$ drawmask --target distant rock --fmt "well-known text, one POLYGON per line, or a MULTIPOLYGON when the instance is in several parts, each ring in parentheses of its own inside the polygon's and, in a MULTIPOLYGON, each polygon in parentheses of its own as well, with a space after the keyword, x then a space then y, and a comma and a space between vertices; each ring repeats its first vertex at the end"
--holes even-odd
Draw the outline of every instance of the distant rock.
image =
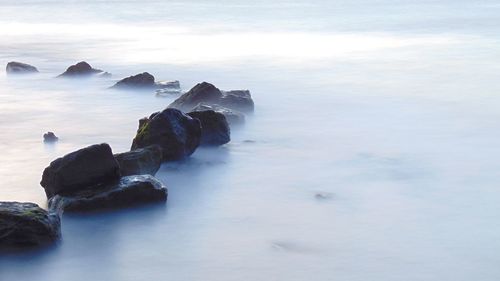
POLYGON ((84 188, 101 185, 119 179, 120 175, 119 166, 112 153, 110 146, 104 143, 94 145, 75 151, 55 160, 45 169, 40 183, 45 190, 48 199, 57 194, 67 194, 79 191, 84 188))
POLYGON ((167 81, 157 82, 156 85, 158 89, 156 91, 156 95, 159 96, 167 96, 176 95, 181 93, 181 90, 179 81, 175 80, 176 81, 167 81))
POLYGON ((245 121, 245 115, 240 112, 215 104, 200 103, 195 107, 194 107, 192 111, 201 111, 212 110, 216 112, 222 113, 226 118, 226 119, 230 126, 234 125, 240 125, 244 123, 245 121))
POLYGON ((39 72, 36 67, 33 66, 28 64, 17 62, 11 61, 13 62, 9 62, 6 67, 6 72, 9 74, 20 74, 37 73, 39 72))
POLYGON ((48 132, 43 135, 44 141, 46 143, 53 143, 58 141, 60 139, 52 132, 48 132))
POLYGON ((166 109, 162 111, 154 113, 148 118, 140 119, 139 124, 140 126, 133 141, 132 150, 145 147, 156 144, 162 148, 162 161, 178 160, 187 157, 193 153, 200 143, 201 133, 201 128, 199 120, 190 117, 175 109, 166 109))
POLYGON ((106 209, 126 208, 138 205, 156 202, 166 202, 168 195, 168 190, 161 182, 152 176, 148 175, 135 175, 121 178, 119 181, 101 187, 97 189, 90 189, 82 190, 69 196, 57 195, 49 200, 49 210, 60 213, 64 211, 71 212, 96 211, 106 209))
POLYGON ((254 108, 254 104, 249 91, 247 90, 222 91, 213 85, 207 82, 202 82, 193 87, 192 89, 178 98, 167 107, 174 108, 187 112, 191 111, 200 103, 211 105, 220 105, 227 108, 240 111, 251 112, 254 108))
POLYGON ((92 68, 91 65, 84 61, 78 63, 67 68, 67 70, 63 73, 58 76, 59 77, 81 77, 88 76, 94 74, 104 72, 101 70, 92 68))
POLYGON ((114 155, 120 167, 121 176, 138 175, 148 174, 154 176, 160 167, 162 159, 162 150, 160 146, 156 145, 152 145, 144 148, 122 153, 116 154, 114 155))
POLYGON ((108 72, 103 72, 98 75, 100 78, 107 78, 112 77, 112 74, 108 72))
POLYGON ((225 117, 222 113, 216 112, 212 110, 207 110, 203 111, 194 111, 187 114, 193 118, 198 119, 201 124, 201 136, 200 145, 214 146, 226 144, 230 141, 230 129, 225 117))
POLYGON ((129 88, 152 88, 156 87, 155 80, 154 76, 147 72, 145 72, 125 78, 117 82, 112 88, 126 89, 129 88))
POLYGON ((5 202, 0 202, 0 249, 9 249, 13 247, 32 246, 37 246, 56 241, 60 236, 60 219, 58 215, 50 213, 42 209, 37 205, 33 203, 5 202))

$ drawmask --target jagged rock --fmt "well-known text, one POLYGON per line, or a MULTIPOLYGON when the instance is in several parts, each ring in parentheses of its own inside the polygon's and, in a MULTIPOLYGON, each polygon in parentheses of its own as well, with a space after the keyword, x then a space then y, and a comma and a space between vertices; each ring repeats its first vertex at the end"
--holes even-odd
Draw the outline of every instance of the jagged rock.
POLYGON ((64 211, 71 212, 94 211, 108 209, 125 208, 138 205, 156 202, 166 202, 168 195, 168 190, 161 182, 152 176, 148 175, 136 175, 132 176, 123 177, 118 181, 101 187, 97 189, 93 188, 82 190, 69 196, 57 195, 49 200, 49 209, 54 212, 61 213, 64 211))
POLYGON ((136 175, 148 174, 154 176, 160 167, 162 158, 162 150, 160 146, 156 145, 152 145, 144 148, 131 151, 114 155, 120 167, 120 171, 122 176, 136 175))
POLYGON ((50 213, 40 208, 37 204, 31 203, 9 202, 0 202, 0 249, 4 249, 23 246, 37 246, 56 241, 60 236, 60 219, 57 213, 50 213))
POLYGON ((244 123, 245 121, 245 115, 240 112, 215 104, 200 103, 191 111, 201 111, 212 110, 216 112, 222 113, 226 118, 227 122, 232 126, 233 125, 240 125, 244 123))
POLYGON ((251 112, 254 108, 254 104, 249 91, 248 90, 244 90, 222 91, 210 83, 202 82, 193 87, 192 89, 178 98, 167 107, 174 108, 187 112, 192 111, 199 103, 203 103, 211 105, 217 104, 228 108, 247 112, 251 112))
POLYGON ((67 70, 63 73, 58 76, 61 77, 69 77, 88 76, 94 74, 104 72, 101 70, 92 68, 91 65, 84 61, 78 63, 67 68, 67 70))
POLYGON ((57 142, 59 138, 52 132, 48 132, 43 135, 44 141, 46 143, 50 143, 57 142))
POLYGON ((156 87, 155 80, 154 76, 148 73, 148 72, 144 72, 139 74, 127 77, 117 82, 112 88, 126 89, 127 88, 151 88, 156 87))
POLYGON ((55 160, 45 169, 40 183, 45 190, 47 197, 49 198, 57 194, 68 194, 77 191, 81 189, 99 185, 114 181, 120 178, 120 173, 118 164, 113 155, 110 147, 107 143, 93 145, 76 151, 55 160))
POLYGON ((206 145, 210 146, 217 145, 222 145, 230 141, 230 129, 225 117, 222 113, 219 113, 212 110, 207 110, 203 111, 194 111, 187 114, 194 118, 199 120, 201 124, 201 136, 200 145, 206 145))
POLYGON ((31 65, 23 63, 17 62, 11 61, 13 62, 9 62, 6 67, 6 72, 9 74, 19 74, 36 73, 38 72, 37 68, 31 65))
POLYGON ((133 150, 146 147, 152 145, 159 145, 162 149, 162 161, 178 160, 191 155, 199 145, 201 136, 201 128, 199 120, 191 118, 180 111, 176 109, 166 109, 162 111, 154 113, 148 118, 141 119, 139 122, 140 126, 134 139, 131 149, 133 150))

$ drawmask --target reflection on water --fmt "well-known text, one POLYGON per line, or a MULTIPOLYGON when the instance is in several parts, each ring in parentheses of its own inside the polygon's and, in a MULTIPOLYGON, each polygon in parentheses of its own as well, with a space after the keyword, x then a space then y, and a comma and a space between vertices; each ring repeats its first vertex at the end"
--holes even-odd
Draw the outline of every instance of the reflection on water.
POLYGON ((257 109, 242 128, 232 129, 232 141, 223 147, 198 149, 188 160, 163 165, 157 175, 170 189, 167 206, 151 206, 130 210, 81 216, 64 215, 62 243, 52 248, 0 256, 0 280, 307 280, 313 276, 318 280, 499 280, 500 244, 498 177, 500 86, 498 82, 498 4, 494 1, 317 1, 179 1, 93 1, 78 2, 0 0, 0 30, 0 65, 14 59, 34 64, 42 71, 37 75, 17 77, 0 76, 0 200, 33 201, 45 206, 44 193, 39 183, 43 169, 55 158, 89 144, 108 142, 116 153, 129 150, 139 119, 165 107, 177 96, 156 97, 154 93, 107 90, 119 78, 148 70, 159 80, 179 80, 184 91, 201 81, 210 81, 222 89, 250 88, 257 109), (79 80, 54 78, 68 66, 85 59, 95 67, 113 73, 112 78, 79 80), (61 139, 54 145, 44 145, 42 135, 51 130, 61 139))

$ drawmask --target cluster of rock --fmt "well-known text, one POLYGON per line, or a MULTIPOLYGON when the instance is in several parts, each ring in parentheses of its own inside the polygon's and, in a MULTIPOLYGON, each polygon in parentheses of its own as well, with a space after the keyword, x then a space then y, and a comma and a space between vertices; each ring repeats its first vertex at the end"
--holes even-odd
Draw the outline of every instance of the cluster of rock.
MULTIPOLYGON (((82 212, 129 207, 135 205, 167 201, 168 189, 154 176, 159 169, 162 162, 179 160, 188 157, 200 146, 218 146, 230 142, 230 130, 228 119, 232 125, 243 122, 244 118, 243 112, 253 112, 254 106, 249 90, 221 91, 210 83, 204 82, 197 85, 174 101, 165 109, 139 120, 139 126, 129 152, 113 154, 111 147, 106 143, 92 145, 75 151, 55 160, 44 170, 40 184, 44 188, 48 201, 48 212, 32 203, 0 202, 0 248, 23 245, 38 245, 57 240, 60 236, 60 216, 65 212, 82 212)), ((178 88, 179 82, 155 82, 154 77, 146 72, 120 80, 113 88, 155 88, 159 89, 178 88)), ((102 72, 83 62, 68 68, 61 76, 88 75, 102 72)), ((45 142, 57 141, 57 138, 51 131, 44 135, 45 142)))

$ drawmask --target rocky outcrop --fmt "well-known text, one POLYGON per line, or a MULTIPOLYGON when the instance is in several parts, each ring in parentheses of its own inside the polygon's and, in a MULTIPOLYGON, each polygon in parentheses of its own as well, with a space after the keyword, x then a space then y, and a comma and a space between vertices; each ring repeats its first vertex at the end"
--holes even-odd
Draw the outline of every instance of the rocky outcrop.
POLYGON ((53 143, 58 141, 60 139, 52 132, 48 132, 43 135, 44 141, 46 143, 53 143))
POLYGON ((23 246, 36 246, 56 241, 60 236, 60 219, 58 215, 50 213, 42 209, 37 205, 33 203, 5 202, 0 202, 0 249, 23 246))
POLYGON ((168 190, 159 180, 149 175, 136 175, 121 178, 118 182, 113 183, 97 188, 85 189, 70 195, 57 195, 49 200, 49 209, 57 214, 63 211, 73 212, 92 211, 107 209, 125 208, 138 205, 156 202, 166 202, 168 195, 168 190))
POLYGON ((38 72, 37 68, 31 65, 23 63, 17 62, 11 61, 13 62, 9 62, 6 67, 6 72, 9 74, 21 74, 36 73, 38 72))
POLYGON ((154 76, 148 73, 149 72, 145 72, 143 73, 142 73, 125 78, 117 82, 112 88, 124 89, 131 88, 152 88, 156 87, 155 80, 154 76))
POLYGON ((240 125, 244 123, 245 121, 245 115, 240 112, 215 104, 200 103, 191 111, 203 111, 212 110, 216 112, 222 113, 226 118, 226 119, 230 126, 234 125, 240 125))
POLYGON ((57 194, 66 194, 75 192, 81 189, 114 181, 120 179, 120 173, 118 164, 113 155, 110 146, 106 143, 93 145, 76 151, 55 160, 45 169, 40 183, 45 190, 47 197, 49 198, 57 194))
POLYGON ((254 104, 249 91, 247 90, 222 91, 210 83, 202 82, 193 87, 192 89, 178 98, 167 107, 174 108, 187 112, 191 111, 200 103, 211 105, 217 104, 227 108, 240 111, 251 112, 254 108, 254 104))
POLYGON ((162 150, 160 146, 156 145, 152 145, 141 149, 141 148, 132 151, 116 154, 114 156, 118 163, 120 168, 120 172, 122 176, 137 175, 149 174, 154 176, 160 167, 162 159, 162 150))
POLYGON ((67 70, 63 73, 58 76, 59 77, 77 77, 90 76, 90 75, 99 73, 104 72, 101 70, 92 68, 91 65, 84 61, 78 63, 67 68, 67 70))
POLYGON ((193 153, 200 143, 201 133, 201 127, 199 121, 188 116, 176 109, 169 108, 162 111, 154 113, 148 118, 141 119, 139 122, 139 128, 133 142, 131 149, 133 150, 146 147, 152 145, 159 145, 162 149, 162 161, 178 160, 187 157, 193 153))
POLYGON ((225 144, 230 141, 230 129, 225 117, 222 113, 219 113, 212 110, 206 110, 204 111, 194 111, 187 114, 193 118, 198 119, 201 124, 201 136, 200 145, 212 146, 216 146, 225 144))

